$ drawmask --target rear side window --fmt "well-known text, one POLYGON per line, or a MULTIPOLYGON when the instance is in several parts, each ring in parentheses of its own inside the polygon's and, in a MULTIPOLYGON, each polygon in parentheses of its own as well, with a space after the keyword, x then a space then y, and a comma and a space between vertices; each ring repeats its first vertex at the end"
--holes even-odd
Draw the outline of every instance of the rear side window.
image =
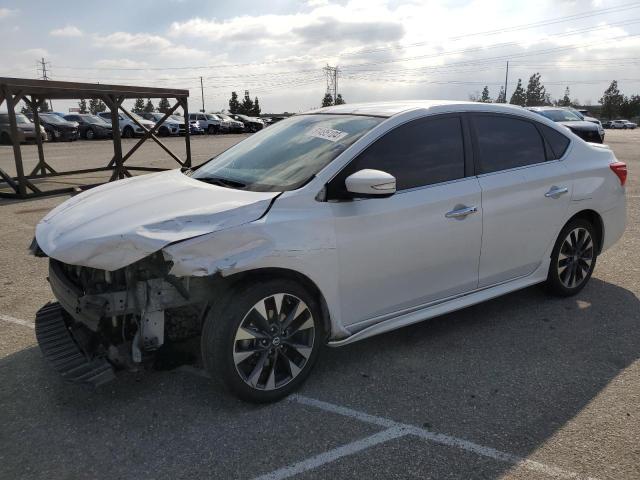
POLYGON ((511 117, 492 115, 478 115, 473 117, 478 146, 478 161, 479 173, 489 173, 544 162, 546 158, 543 140, 533 123, 511 117))
POLYGON ((464 149, 461 122, 459 117, 451 117, 420 119, 398 127, 385 135, 370 146, 356 158, 331 182, 328 193, 330 198, 344 198, 347 194, 344 182, 346 177, 362 169, 377 169, 393 175, 396 179, 397 191, 458 179, 464 177, 464 149))
POLYGON ((539 126, 551 150, 551 157, 548 159, 553 159, 553 160, 561 158, 565 153, 570 142, 568 138, 556 130, 545 125, 539 124, 539 126))

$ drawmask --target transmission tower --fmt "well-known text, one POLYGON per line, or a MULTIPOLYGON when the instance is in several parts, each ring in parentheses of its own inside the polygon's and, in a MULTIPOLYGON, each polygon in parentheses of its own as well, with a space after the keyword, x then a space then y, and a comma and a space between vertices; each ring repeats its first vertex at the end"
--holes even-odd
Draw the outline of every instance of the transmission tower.
POLYGON ((322 69, 325 71, 327 88, 326 92, 332 96, 334 102, 337 97, 338 89, 338 76, 340 71, 338 67, 332 67, 328 65, 322 69))
POLYGON ((50 80, 49 76, 48 75, 47 68, 50 64, 50 62, 46 62, 44 58, 40 58, 42 60, 37 62, 38 68, 38 72, 42 80, 50 80))

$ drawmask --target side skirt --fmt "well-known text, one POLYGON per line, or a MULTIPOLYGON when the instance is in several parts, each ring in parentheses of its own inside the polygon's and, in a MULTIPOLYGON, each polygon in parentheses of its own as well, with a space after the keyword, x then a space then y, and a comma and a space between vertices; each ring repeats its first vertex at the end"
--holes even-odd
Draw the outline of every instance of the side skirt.
POLYGON ((402 313, 394 317, 382 319, 381 321, 356 332, 344 339, 331 341, 327 344, 331 347, 341 347, 363 339, 400 328, 474 305, 545 281, 549 264, 547 260, 533 274, 491 287, 469 293, 446 301, 428 305, 422 308, 416 309, 406 313, 402 313))

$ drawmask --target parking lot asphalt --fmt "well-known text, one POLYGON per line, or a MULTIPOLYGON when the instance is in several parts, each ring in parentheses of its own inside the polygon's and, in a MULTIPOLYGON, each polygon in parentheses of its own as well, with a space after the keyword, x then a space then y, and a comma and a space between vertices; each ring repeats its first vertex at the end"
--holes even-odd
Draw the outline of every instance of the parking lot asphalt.
MULTIPOLYGON (((0 478, 271 478, 335 478, 526 479, 569 478, 640 479, 640 200, 640 131, 608 131, 607 142, 628 167, 628 228, 620 242, 599 258, 592 280, 578 296, 567 299, 550 298, 540 287, 533 287, 457 312, 338 349, 325 349, 311 377, 298 394, 271 406, 247 405, 226 394, 194 368, 122 375, 114 382, 94 390, 66 384, 45 363, 36 344, 32 326, 35 311, 52 297, 46 282, 46 260, 28 256, 26 249, 39 218, 67 197, 0 203, 1 254, 0 258, 0 478)), ((191 146, 204 157, 222 150, 234 141, 230 136, 194 138, 191 146)), ((60 161, 90 157, 94 141, 60 145, 60 161)), ((141 161, 155 162, 155 149, 140 151, 141 161)), ((11 153, 0 146, 0 163, 11 153)))

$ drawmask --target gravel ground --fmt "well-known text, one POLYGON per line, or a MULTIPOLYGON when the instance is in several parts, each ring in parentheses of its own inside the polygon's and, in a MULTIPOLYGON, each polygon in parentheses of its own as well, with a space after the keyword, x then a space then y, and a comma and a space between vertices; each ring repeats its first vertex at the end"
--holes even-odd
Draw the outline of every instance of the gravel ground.
MULTIPOLYGON (((122 375, 114 382, 95 391, 65 384, 45 365, 29 326, 37 309, 52 297, 46 282, 46 260, 27 256, 26 249, 39 218, 67 197, 0 203, 2 242, 0 253, 0 478, 250 478, 276 471, 270 478, 282 478, 298 472, 297 478, 485 478, 530 479, 584 477, 615 479, 640 479, 640 261, 640 131, 607 131, 607 142, 629 167, 627 232, 618 244, 600 257, 591 282, 576 298, 552 299, 536 286, 448 315, 338 349, 326 349, 300 396, 274 405, 256 407, 237 401, 191 370, 122 375), (387 426, 392 421, 391 435, 399 428, 402 433, 381 442, 379 435, 387 426), (388 420, 380 421, 340 408, 345 407, 388 420), (331 405, 318 406, 308 399, 323 400, 331 405), (433 431, 447 436, 428 436, 433 431)), ((108 161, 110 144, 104 142, 46 145, 51 163, 68 169, 81 159, 84 165, 108 161)), ((244 137, 228 135, 193 139, 194 160, 204 160, 244 137)), ((136 154, 138 164, 173 166, 158 148, 150 144, 136 154)), ((8 147, 0 147, 0 168, 6 168, 12 155, 8 147)), ((168 139, 176 151, 181 139, 168 139)))

